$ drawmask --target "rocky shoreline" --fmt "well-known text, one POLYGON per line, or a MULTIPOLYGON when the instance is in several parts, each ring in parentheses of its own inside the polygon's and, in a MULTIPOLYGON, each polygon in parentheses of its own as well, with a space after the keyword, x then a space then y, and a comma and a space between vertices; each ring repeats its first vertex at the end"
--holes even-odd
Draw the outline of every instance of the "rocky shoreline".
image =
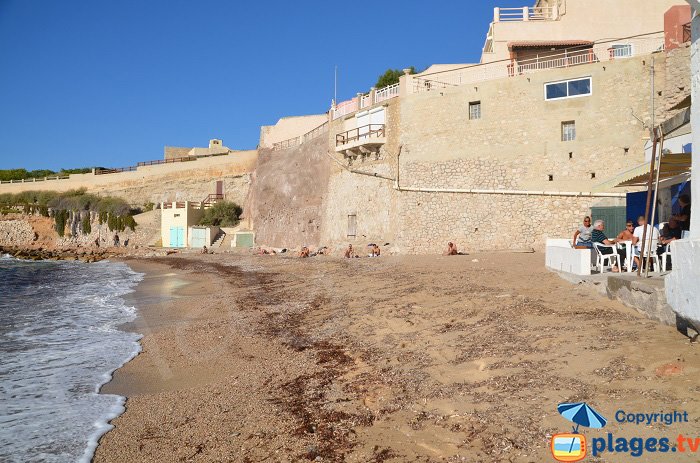
POLYGON ((124 255, 108 249, 47 249, 40 247, 35 249, 29 248, 0 246, 0 255, 7 254, 18 259, 39 261, 37 260, 76 260, 88 263, 98 262, 110 258, 124 255))

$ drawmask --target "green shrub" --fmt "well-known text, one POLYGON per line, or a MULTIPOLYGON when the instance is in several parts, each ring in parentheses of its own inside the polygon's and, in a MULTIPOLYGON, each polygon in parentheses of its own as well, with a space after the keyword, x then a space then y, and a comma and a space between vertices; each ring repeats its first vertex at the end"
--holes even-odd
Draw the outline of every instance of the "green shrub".
POLYGON ((63 237, 65 233, 66 220, 67 221, 69 215, 68 211, 64 210, 57 210, 54 217, 55 221, 55 228, 59 236, 63 237))
POLYGON ((92 230, 91 229, 90 216, 89 214, 84 217, 83 218, 81 223, 82 233, 85 234, 90 234, 92 230))
POLYGON ((205 212, 202 218, 199 222, 199 225, 210 225, 224 227, 231 227, 235 226, 239 223, 242 212, 242 208, 236 203, 229 201, 219 201, 210 208, 205 210, 205 212))

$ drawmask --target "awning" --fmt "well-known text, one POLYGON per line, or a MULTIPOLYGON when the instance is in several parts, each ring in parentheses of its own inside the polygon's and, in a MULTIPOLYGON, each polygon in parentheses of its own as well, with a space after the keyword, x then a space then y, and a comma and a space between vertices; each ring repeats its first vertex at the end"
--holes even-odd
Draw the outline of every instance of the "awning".
MULTIPOLYGON (((691 171, 691 153, 679 153, 677 154, 666 154, 662 157, 661 168, 659 175, 660 182, 659 183, 660 187, 664 187, 680 183, 689 179, 691 171)), ((593 192, 608 191, 612 188, 619 187, 625 187, 632 188, 648 186, 650 163, 645 162, 614 177, 597 185, 590 190, 593 192)))
POLYGON ((511 50, 525 48, 531 48, 554 47, 556 48, 582 46, 593 46, 594 42, 585 40, 545 40, 543 41, 514 41, 508 43, 508 49, 511 50))
MULTIPOLYGON (((676 154, 667 154, 662 156, 659 171, 659 187, 680 183, 690 178, 692 161, 690 153, 680 153, 676 154)), ((617 184, 618 187, 635 187, 648 186, 649 174, 649 166, 647 163, 647 172, 627 179, 617 184)))

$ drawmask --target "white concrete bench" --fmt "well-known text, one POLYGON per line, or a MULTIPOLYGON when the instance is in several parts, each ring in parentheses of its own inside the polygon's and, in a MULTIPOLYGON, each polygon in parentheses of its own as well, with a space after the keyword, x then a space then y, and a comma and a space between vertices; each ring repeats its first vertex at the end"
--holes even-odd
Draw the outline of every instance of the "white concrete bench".
POLYGON ((572 247, 571 240, 567 239, 547 239, 546 243, 545 260, 546 267, 554 270, 566 272, 579 275, 590 275, 593 264, 593 255, 594 251, 591 249, 576 249, 572 247))

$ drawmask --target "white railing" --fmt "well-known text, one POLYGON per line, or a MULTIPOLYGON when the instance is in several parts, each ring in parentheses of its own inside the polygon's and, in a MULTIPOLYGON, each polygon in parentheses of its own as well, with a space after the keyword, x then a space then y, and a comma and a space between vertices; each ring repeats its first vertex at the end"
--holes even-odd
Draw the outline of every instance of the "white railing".
POLYGON ((367 107, 371 105, 371 96, 369 93, 364 95, 360 96, 360 104, 359 109, 362 109, 367 107))
POLYGON ((595 45, 590 48, 575 47, 566 49, 559 53, 521 61, 515 60, 508 62, 504 61, 482 64, 478 64, 455 70, 414 76, 410 87, 413 92, 422 92, 497 79, 532 73, 557 68, 563 68, 592 63, 623 59, 631 57, 644 55, 663 50, 665 40, 661 37, 623 40, 595 45))
POLYGON ((400 86, 401 84, 397 83, 383 88, 376 91, 374 101, 375 104, 385 100, 399 96, 400 86))
POLYGON ((519 8, 495 8, 494 21, 497 22, 531 21, 541 21, 557 19, 556 8, 552 7, 523 7, 519 8))

